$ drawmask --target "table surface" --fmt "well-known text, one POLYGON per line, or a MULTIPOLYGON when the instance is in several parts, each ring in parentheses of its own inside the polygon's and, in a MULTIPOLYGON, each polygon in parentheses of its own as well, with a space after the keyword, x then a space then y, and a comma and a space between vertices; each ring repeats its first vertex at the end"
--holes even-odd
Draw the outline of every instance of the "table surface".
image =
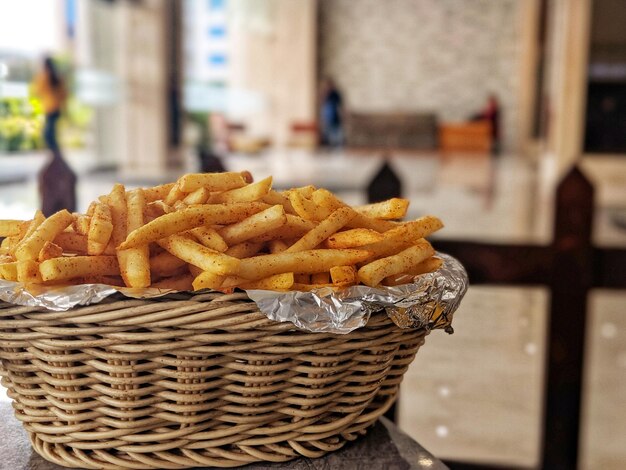
MULTIPOLYGON (((279 469, 302 470, 328 470, 332 469, 369 470, 417 470, 421 469, 440 470, 448 468, 411 438, 398 429, 395 425, 385 418, 381 418, 369 431, 367 435, 337 451, 318 459, 303 458, 284 463, 267 463, 253 464, 243 467, 247 470, 274 470, 279 469)), ((33 451, 27 436, 21 424, 14 416, 11 404, 6 402, 0 402, 0 469, 13 470, 60 470, 65 468, 47 461, 33 451)))

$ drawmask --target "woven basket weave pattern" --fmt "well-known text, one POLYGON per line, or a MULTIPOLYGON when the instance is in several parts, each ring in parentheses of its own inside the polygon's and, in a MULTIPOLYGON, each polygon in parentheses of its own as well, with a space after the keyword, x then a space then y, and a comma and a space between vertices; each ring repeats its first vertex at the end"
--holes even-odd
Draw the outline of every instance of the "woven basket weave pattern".
POLYGON ((184 300, 113 300, 60 313, 0 303, 0 373, 14 403, 17 418, 22 421, 37 452, 49 460, 64 466, 88 468, 185 468, 197 466, 232 467, 258 461, 286 461, 300 456, 317 457, 339 448, 365 432, 394 402, 402 377, 425 338, 425 330, 399 330, 384 313, 374 314, 366 326, 347 335, 298 332, 290 323, 276 323, 266 318, 244 294, 227 295, 211 293, 184 300))

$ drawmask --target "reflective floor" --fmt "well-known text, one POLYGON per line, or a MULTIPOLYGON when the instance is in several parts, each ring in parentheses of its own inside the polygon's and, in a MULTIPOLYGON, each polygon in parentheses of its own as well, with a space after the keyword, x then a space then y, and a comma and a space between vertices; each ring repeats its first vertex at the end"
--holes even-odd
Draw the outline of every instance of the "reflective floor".
MULTIPOLYGON (((469 461, 503 463, 532 467, 538 460, 546 312, 549 293, 541 288, 497 288, 473 285, 456 316, 452 337, 440 331, 432 332, 411 367, 402 386, 399 406, 401 427, 438 457, 469 461)), ((553 186, 540 166, 509 155, 495 160, 484 156, 460 155, 443 158, 433 154, 395 156, 389 160, 402 182, 403 195, 411 199, 411 217, 429 213, 442 217, 447 227, 436 237, 498 242, 549 243, 551 231, 551 197, 553 186)), ((582 469, 626 469, 626 291, 594 291, 590 298, 589 328, 581 448, 582 469)), ((312 183, 335 191, 351 204, 366 202, 365 188, 383 162, 380 154, 333 152, 313 154, 301 151, 285 151, 256 156, 230 155, 223 161, 228 170, 251 170, 257 179, 273 174, 277 189, 312 183)), ((585 163, 589 176, 596 184, 596 218, 593 237, 598 245, 626 247, 626 229, 619 227, 626 209, 626 168, 623 162, 600 160, 585 163)), ((29 218, 38 205, 34 171, 27 183, 0 183, 0 213, 2 218, 29 218)), ((118 178, 112 173, 90 173, 91 166, 81 159, 75 166, 80 176, 78 191, 80 211, 99 195, 107 193, 118 178)), ((165 174, 161 181, 131 181, 127 186, 155 184, 175 177, 165 174)), ((195 170, 195 161, 190 156, 187 170, 195 170)))

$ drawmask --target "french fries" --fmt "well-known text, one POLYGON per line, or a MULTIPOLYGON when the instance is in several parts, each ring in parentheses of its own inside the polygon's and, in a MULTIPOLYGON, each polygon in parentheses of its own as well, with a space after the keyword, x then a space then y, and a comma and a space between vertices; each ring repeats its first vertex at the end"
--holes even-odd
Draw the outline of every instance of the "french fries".
POLYGON ((313 249, 320 244, 331 235, 335 233, 349 222, 356 215, 355 211, 347 207, 342 207, 335 211, 322 221, 315 227, 307 233, 295 243, 285 250, 288 253, 313 249))
POLYGON ((223 228, 218 233, 227 244, 231 246, 264 234, 271 230, 275 230, 285 225, 287 221, 283 206, 276 205, 249 217, 241 221, 223 228))
POLYGON ((15 250, 15 256, 18 261, 30 259, 37 259, 40 251, 47 241, 53 241, 56 236, 65 230, 73 221, 73 216, 65 209, 54 214, 39 225, 15 250))
POLYGON ((409 201, 404 199, 397 198, 393 198, 388 200, 377 203, 360 206, 353 208, 358 212, 369 217, 379 219, 399 219, 405 216, 409 205, 409 201))
POLYGON ((341 250, 321 249, 289 253, 285 252, 252 257, 241 260, 240 268, 238 272, 239 276, 252 281, 261 279, 276 274, 287 272, 309 273, 309 274, 327 271, 336 266, 354 265, 365 260, 370 256, 369 252, 361 250, 341 250))
POLYGON ((137 247, 143 245, 201 226, 220 224, 231 224, 239 221, 244 218, 257 213, 267 208, 265 203, 236 203, 230 204, 201 205, 196 207, 189 207, 182 210, 166 214, 132 231, 123 243, 118 245, 118 249, 125 249, 137 247))
MULTIPOLYGON (((139 288, 144 288, 150 286, 149 251, 148 244, 141 246, 118 251, 117 253, 121 276, 127 286, 139 288)), ((128 233, 143 226, 143 216, 145 204, 143 190, 139 189, 128 192, 126 196, 127 206, 126 210, 127 222, 126 224, 128 233)))
POLYGON ((62 257, 46 260, 39 265, 39 270, 43 281, 63 281, 78 278, 102 275, 119 275, 119 267, 118 262, 115 256, 75 256, 73 257, 62 257))
POLYGON ((361 267, 358 272, 358 278, 361 283, 373 287, 379 285, 384 278, 410 270, 436 253, 429 243, 424 240, 406 249, 397 254, 376 260, 361 267))
POLYGON ((206 187, 210 192, 225 191, 246 186, 246 181, 241 173, 229 172, 224 173, 192 174, 185 175, 179 179, 178 183, 180 190, 186 192, 191 192, 201 187, 206 187))
POLYGON ((93 214, 91 218, 89 229, 87 235, 87 252, 91 255, 99 255, 104 252, 111 238, 113 230, 113 225, 111 212, 108 205, 100 203, 96 203, 94 207, 93 214))
POLYGON ((366 245, 378 242, 384 240, 384 235, 374 230, 362 228, 357 228, 336 233, 330 236, 326 241, 326 247, 339 249, 344 248, 352 248, 366 245))
POLYGON ((172 254, 188 263, 207 271, 222 275, 233 274, 237 274, 240 264, 240 260, 231 256, 212 250, 186 237, 179 235, 173 235, 158 242, 162 247, 172 254))
POLYGON ((442 263, 425 238, 444 226, 437 217, 426 216, 407 222, 398 222, 407 212, 409 201, 397 198, 352 208, 326 189, 309 186, 282 191, 273 190, 271 177, 254 182, 248 171, 184 175, 175 182, 148 188, 128 190, 121 184, 115 184, 110 193, 91 203, 86 214, 71 214, 64 210, 46 218, 39 210, 31 221, 0 220, 0 279, 49 285, 96 282, 135 288, 151 287, 172 290, 210 289, 231 292, 234 288, 308 291, 320 288, 340 289, 359 283, 374 287, 412 282, 415 276, 439 269, 442 263))
POLYGON ((19 220, 0 220, 0 237, 4 237, 15 236, 19 235, 21 227, 23 221, 19 220))

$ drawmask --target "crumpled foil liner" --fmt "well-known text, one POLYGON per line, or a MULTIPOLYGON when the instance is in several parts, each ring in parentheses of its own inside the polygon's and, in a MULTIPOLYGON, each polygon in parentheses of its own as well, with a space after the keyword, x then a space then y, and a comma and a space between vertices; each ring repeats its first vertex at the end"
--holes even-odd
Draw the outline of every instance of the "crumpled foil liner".
POLYGON ((322 288, 309 292, 290 291, 282 292, 259 290, 246 290, 248 295, 268 318, 279 322, 289 321, 302 329, 313 332, 324 332, 346 334, 366 324, 372 313, 384 309, 393 322, 401 328, 443 329, 449 333, 453 332, 451 324, 453 316, 468 288, 468 275, 458 260, 446 254, 436 253, 444 262, 439 270, 414 277, 412 282, 398 286, 374 288, 361 285, 348 287, 337 291, 329 288, 322 288))
MULTIPOLYGON (((336 290, 329 288, 321 288, 310 292, 288 291, 246 290, 247 294, 268 318, 282 322, 289 321, 299 328, 307 331, 346 334, 366 324, 372 313, 384 309, 395 324, 401 328, 443 329, 449 333, 453 332, 451 325, 453 313, 458 307, 468 287, 468 278, 465 269, 455 258, 445 254, 437 253, 445 261, 439 270, 414 277, 409 283, 400 286, 375 288, 359 285, 336 290)), ((26 285, 0 279, 0 299, 17 305, 41 307, 56 311, 65 311, 75 306, 97 303, 109 296, 119 292, 128 297, 137 298, 156 298, 176 291, 152 288, 142 289, 122 288, 99 284, 56 286, 26 285)))

